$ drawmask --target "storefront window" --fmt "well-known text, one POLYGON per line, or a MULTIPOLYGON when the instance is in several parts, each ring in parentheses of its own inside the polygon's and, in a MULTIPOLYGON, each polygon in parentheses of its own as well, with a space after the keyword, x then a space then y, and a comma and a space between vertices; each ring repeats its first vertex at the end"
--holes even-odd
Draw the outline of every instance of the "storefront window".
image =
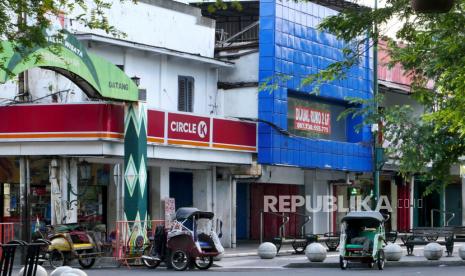
POLYGON ((20 192, 19 185, 20 179, 19 160, 16 158, 0 158, 0 179, 1 187, 0 187, 3 196, 1 197, 2 203, 2 209, 1 222, 20 222, 20 210, 19 206, 20 192))
POLYGON ((91 176, 89 180, 78 179, 78 222, 81 224, 86 226, 91 229, 100 224, 106 224, 107 189, 110 181, 110 165, 104 164, 91 164, 91 176))
POLYGON ((49 177, 49 169, 50 159, 46 158, 39 158, 35 159, 30 159, 30 174, 31 178, 30 187, 29 199, 30 205, 30 211, 32 226, 37 219, 42 222, 46 224, 50 224, 51 220, 51 187, 49 177))

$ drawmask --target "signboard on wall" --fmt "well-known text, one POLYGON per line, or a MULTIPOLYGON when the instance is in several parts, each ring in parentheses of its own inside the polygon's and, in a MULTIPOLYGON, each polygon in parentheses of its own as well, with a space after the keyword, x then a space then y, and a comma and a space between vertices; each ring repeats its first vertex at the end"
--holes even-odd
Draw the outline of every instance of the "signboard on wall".
POLYGON ((194 146, 199 146, 208 145, 210 140, 209 132, 210 132, 210 117, 205 117, 189 115, 185 114, 169 113, 168 116, 168 143, 171 144, 180 144, 178 143, 185 144, 187 140, 194 146))
POLYGON ((318 98, 309 96, 294 92, 288 92, 288 128, 289 132, 295 135, 305 137, 341 141, 346 141, 346 121, 344 118, 338 121, 338 116, 346 109, 345 105, 337 102, 333 102, 318 98))
POLYGON ((17 49, 23 46, 11 41, 0 41, 1 47, 0 58, 5 66, 5 68, 0 68, 0 83, 4 83, 14 76, 29 69, 43 67, 58 72, 71 80, 75 80, 75 84, 79 86, 85 93, 92 97, 135 102, 139 99, 139 90, 133 81, 121 70, 113 64, 99 56, 87 51, 83 44, 72 34, 65 30, 61 30, 61 36, 57 36, 57 30, 47 30, 45 38, 47 43, 44 47, 37 45, 24 53, 18 52, 17 49))
POLYGON ((294 128, 297 130, 307 131, 325 134, 331 134, 331 115, 330 111, 323 110, 319 110, 311 108, 300 106, 295 106, 295 111, 294 128))
MULTIPOLYGON (((124 138, 124 106, 117 104, 96 104, 67 104, 33 105, 4 106, 0 107, 0 117, 9 124, 0 124, 0 141, 68 141, 73 139, 84 140, 120 140, 124 138), (30 118, 26 121, 21 119, 25 117, 30 118), (100 118, 98 121, 93 118, 100 118)), ((235 119, 179 113, 150 109, 147 112, 147 143, 152 144, 202 148, 221 150, 249 152, 257 152, 257 124, 253 122, 248 122, 235 119)))

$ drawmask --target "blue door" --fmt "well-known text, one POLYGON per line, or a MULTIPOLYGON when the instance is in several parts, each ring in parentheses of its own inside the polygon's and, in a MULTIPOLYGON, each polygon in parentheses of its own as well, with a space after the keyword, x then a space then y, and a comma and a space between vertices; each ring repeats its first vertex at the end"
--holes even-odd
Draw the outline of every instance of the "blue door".
POLYGON ((193 207, 193 174, 189 172, 170 172, 169 192, 170 198, 175 198, 175 203, 176 209, 183 207, 193 207))
POLYGON ((248 224, 248 215, 249 211, 247 198, 248 194, 248 187, 249 187, 248 183, 237 183, 236 188, 236 236, 237 240, 243 240, 249 238, 247 234, 248 224))

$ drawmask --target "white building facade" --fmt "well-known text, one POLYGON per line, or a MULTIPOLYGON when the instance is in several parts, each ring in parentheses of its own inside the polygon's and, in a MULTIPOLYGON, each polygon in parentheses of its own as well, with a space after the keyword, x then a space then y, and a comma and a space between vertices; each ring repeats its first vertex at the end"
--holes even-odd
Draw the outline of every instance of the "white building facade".
MULTIPOLYGON (((214 59, 215 21, 202 16, 200 9, 174 1, 141 0, 136 4, 115 2, 109 12, 109 23, 126 35, 116 39, 100 31, 88 30, 68 18, 61 19, 61 25, 76 36, 89 52, 99 55, 117 66, 139 83, 139 88, 145 91, 143 99, 148 110, 147 189, 149 193, 149 214, 151 219, 165 219, 164 199, 175 198, 176 207, 193 206, 203 210, 214 211, 223 226, 223 242, 225 246, 233 245, 235 208, 233 193, 236 181, 236 172, 248 174, 255 161, 257 143, 255 123, 225 116, 223 102, 217 88, 219 69, 233 67, 234 63, 214 59)), ((116 222, 122 218, 122 182, 124 111, 120 103, 91 99, 75 84, 56 72, 37 68, 25 73, 26 93, 21 95, 15 81, 0 85, 2 124, 0 128, 0 181, 4 195, 2 221, 26 225, 21 235, 30 235, 30 227, 37 219, 45 224, 72 223, 106 224, 108 234, 115 230, 116 222), (91 163, 91 179, 82 179, 78 171, 84 163, 91 163), (23 209, 26 202, 30 210, 23 209)))

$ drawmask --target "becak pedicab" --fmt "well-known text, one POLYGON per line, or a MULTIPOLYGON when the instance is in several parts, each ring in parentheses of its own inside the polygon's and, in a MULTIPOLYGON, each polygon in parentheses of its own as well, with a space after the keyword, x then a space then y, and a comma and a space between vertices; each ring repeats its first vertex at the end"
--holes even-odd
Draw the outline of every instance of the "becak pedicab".
POLYGON ((187 207, 177 209, 171 228, 167 230, 163 225, 157 226, 151 246, 146 249, 142 258, 144 265, 150 268, 155 268, 163 261, 166 263, 168 268, 172 268, 179 271, 195 267, 202 270, 210 268, 213 263, 213 258, 224 251, 219 239, 221 236, 221 229, 218 235, 212 228, 212 220, 215 214, 211 212, 200 211, 197 208, 187 207))
POLYGON ((349 212, 342 220, 340 242, 340 268, 344 270, 347 268, 350 262, 367 263, 369 268, 373 268, 375 263, 379 270, 384 270, 385 258, 383 249, 385 238, 385 232, 384 223, 386 220, 380 212, 374 211, 357 211, 355 212, 349 212))

